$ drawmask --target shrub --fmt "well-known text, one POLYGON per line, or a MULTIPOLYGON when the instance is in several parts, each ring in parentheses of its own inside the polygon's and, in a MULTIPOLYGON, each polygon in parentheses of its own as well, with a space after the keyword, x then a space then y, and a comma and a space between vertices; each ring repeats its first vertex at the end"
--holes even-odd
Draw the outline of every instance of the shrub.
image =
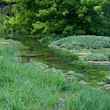
MULTIPOLYGON (((7 28, 6 23, 8 19, 8 17, 0 13, 0 34, 4 34, 5 32, 5 35, 7 31, 6 28, 7 28)), ((2 37, 4 37, 0 35, 0 39, 2 37)))

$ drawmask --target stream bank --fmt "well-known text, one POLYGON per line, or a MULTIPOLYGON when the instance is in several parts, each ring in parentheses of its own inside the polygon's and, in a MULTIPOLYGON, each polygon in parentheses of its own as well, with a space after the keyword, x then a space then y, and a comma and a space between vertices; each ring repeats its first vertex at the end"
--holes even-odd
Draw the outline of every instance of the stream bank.
MULTIPOLYGON (((23 49, 20 56, 22 60, 21 59, 22 63, 36 62, 40 62, 45 64, 48 65, 49 68, 53 68, 62 70, 65 74, 66 77, 71 79, 73 77, 74 79, 74 76, 78 78, 78 80, 85 83, 85 81, 91 83, 95 83, 97 82, 102 85, 106 82, 108 83, 109 82, 109 78, 105 76, 107 75, 105 74, 109 74, 110 72, 110 70, 108 66, 106 69, 106 66, 100 65, 101 66, 95 65, 96 66, 92 65, 84 64, 79 61, 79 62, 76 61, 72 62, 69 60, 67 59, 69 58, 64 58, 60 57, 56 54, 49 48, 47 47, 49 46, 44 45, 40 42, 39 42, 34 38, 28 38, 30 37, 20 40, 19 38, 19 41, 23 43, 27 48, 23 49)), ((16 40, 15 38, 14 40, 16 40)))

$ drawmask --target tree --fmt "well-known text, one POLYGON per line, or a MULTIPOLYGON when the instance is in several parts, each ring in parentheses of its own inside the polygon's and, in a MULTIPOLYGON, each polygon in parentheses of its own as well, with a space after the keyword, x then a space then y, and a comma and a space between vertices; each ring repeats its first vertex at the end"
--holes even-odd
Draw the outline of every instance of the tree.
POLYGON ((76 34, 86 34, 105 35, 110 35, 110 16, 109 12, 110 8, 110 1, 108 0, 16 0, 16 5, 12 8, 12 12, 14 15, 9 18, 8 24, 10 28, 14 30, 14 32, 19 31, 24 33, 33 34, 38 34, 57 35, 61 35, 66 36, 76 34))

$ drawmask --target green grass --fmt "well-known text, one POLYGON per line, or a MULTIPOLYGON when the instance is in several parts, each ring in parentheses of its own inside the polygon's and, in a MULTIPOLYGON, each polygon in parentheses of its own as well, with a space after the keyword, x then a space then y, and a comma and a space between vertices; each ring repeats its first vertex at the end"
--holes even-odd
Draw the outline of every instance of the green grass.
POLYGON ((54 71, 51 69, 47 69, 41 64, 27 64, 23 65, 18 63, 18 64, 13 62, 13 63, 9 61, 8 62, 6 58, 2 58, 4 59, 0 60, 0 82, 1 96, 0 94, 1 103, 3 99, 3 101, 2 106, 4 103, 4 107, 8 106, 9 109, 12 109, 23 110, 31 108, 29 109, 37 110, 38 107, 38 110, 48 110, 52 107, 54 107, 54 104, 57 103, 58 97, 59 99, 58 92, 63 85, 64 81, 64 78, 61 72, 59 71, 54 71), (7 100, 8 102, 10 104, 7 104, 7 100))
POLYGON ((99 89, 85 87, 85 88, 79 90, 79 92, 77 92, 73 95, 70 95, 65 102, 66 108, 65 110, 109 110, 110 108, 110 103, 109 105, 110 98, 110 94, 107 94, 106 92, 98 90, 99 89))
MULTIPOLYGON (((10 46, 15 44, 12 43, 6 44, 0 42, 0 110, 54 110, 58 107, 59 110, 110 110, 110 104, 109 106, 110 98, 109 94, 108 94, 102 90, 95 89, 88 87, 83 86, 78 83, 75 81, 76 83, 65 81, 64 74, 61 70, 53 69, 55 68, 50 68, 46 65, 38 62, 27 63, 23 64, 19 63, 19 59, 18 59, 17 58, 18 53, 19 53, 16 48, 16 46, 10 46), (60 105, 61 101, 60 103, 61 97, 64 101, 64 103, 60 105), (13 54, 11 53, 17 53, 15 54, 11 55, 13 54), (18 60, 13 60, 14 59, 16 59, 18 60)), ((8 42, 10 41, 5 41, 8 42)))
MULTIPOLYGON (((10 48, 6 46, 6 43, 4 48, 0 47, 0 110, 14 110, 12 109, 21 110, 51 110, 57 102, 59 98, 59 92, 64 83, 64 77, 61 71, 60 70, 50 69, 45 65, 41 63, 36 63, 20 64, 18 60, 11 60, 16 58, 12 54, 14 51, 15 53, 18 51, 15 51, 14 47, 10 49, 10 48), (6 54, 7 52, 7 56, 6 54)), ((1 42, 0 44, 3 46, 1 42)))

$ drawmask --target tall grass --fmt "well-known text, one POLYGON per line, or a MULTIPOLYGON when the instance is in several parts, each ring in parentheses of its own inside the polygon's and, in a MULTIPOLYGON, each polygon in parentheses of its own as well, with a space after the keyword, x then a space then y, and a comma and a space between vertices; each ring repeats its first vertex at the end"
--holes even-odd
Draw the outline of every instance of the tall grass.
POLYGON ((64 77, 61 71, 53 70, 55 69, 50 69, 45 65, 41 63, 35 63, 21 64, 17 62, 15 61, 17 60, 11 60, 15 57, 13 53, 13 52, 17 52, 14 48, 14 47, 10 49, 9 47, 8 49, 6 45, 5 46, 4 48, 0 47, 0 110, 15 110, 13 109, 20 110, 48 110, 52 109, 57 102, 59 98, 59 93, 60 89, 64 83, 64 77))
POLYGON ((70 88, 74 88, 70 90, 72 90, 72 93, 67 93, 70 94, 66 96, 64 106, 65 104, 65 109, 63 110, 109 110, 110 108, 110 103, 109 105, 110 99, 110 94, 106 93, 106 92, 99 89, 93 88, 86 86, 81 86, 77 84, 76 85, 72 85, 74 86, 70 88))
POLYGON ((11 60, 17 56, 11 53, 15 52, 17 52, 16 49, 12 49, 16 46, 7 49, 7 45, 6 47, 2 48, 1 46, 0 49, 0 110, 55 110, 55 107, 61 103, 59 100, 62 98, 64 101, 63 107, 57 109, 60 110, 110 110, 110 106, 109 104, 110 100, 110 96, 107 93, 100 90, 95 89, 91 89, 88 87, 83 87, 76 83, 74 85, 71 81, 71 83, 66 84, 63 72, 61 70, 57 70, 53 68, 50 68, 46 65, 41 63, 35 62, 23 64, 19 63, 18 60, 11 60), (63 98, 62 96, 62 92, 60 91, 63 91, 63 98))
POLYGON ((72 99, 76 101, 72 101, 74 102, 74 109, 77 110, 109 110, 110 108, 110 103, 109 105, 110 99, 110 95, 105 93, 106 92, 99 91, 101 90, 93 89, 94 88, 90 89, 92 88, 87 89, 86 87, 86 90, 81 90, 80 92, 76 98, 77 99, 72 99))
POLYGON ((24 65, 13 63, 9 61, 2 59, 0 62, 1 66, 0 67, 0 85, 1 93, 0 95, 1 105, 4 105, 5 108, 8 107, 8 109, 13 110, 11 109, 24 110, 46 110, 52 109, 53 106, 54 108, 54 104, 57 103, 57 102, 59 98, 58 92, 63 84, 64 80, 63 75, 61 75, 60 71, 59 73, 53 72, 47 69, 47 70, 43 68, 42 67, 40 64, 35 66, 35 65, 30 64, 24 65))

